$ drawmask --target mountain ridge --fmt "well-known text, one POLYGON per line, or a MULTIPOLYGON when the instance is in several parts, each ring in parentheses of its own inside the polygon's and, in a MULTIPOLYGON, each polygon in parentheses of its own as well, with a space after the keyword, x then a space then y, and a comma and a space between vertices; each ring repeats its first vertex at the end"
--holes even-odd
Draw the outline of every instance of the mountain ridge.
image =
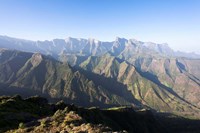
POLYGON ((52 58, 36 53, 28 53, 27 54, 23 52, 6 50, 1 53, 2 59, 8 54, 13 55, 6 61, 0 62, 0 83, 9 85, 6 87, 1 85, 1 91, 5 90, 5 88, 10 89, 11 93, 13 87, 16 87, 15 91, 16 90, 19 92, 25 89, 27 91, 35 91, 41 94, 46 94, 53 98, 61 98, 65 99, 69 101, 73 101, 78 104, 88 106, 92 103, 94 103, 90 105, 95 105, 100 106, 108 104, 120 104, 124 103, 131 104, 127 100, 119 95, 117 95, 108 91, 107 88, 104 88, 100 85, 95 85, 91 79, 89 79, 79 71, 76 70, 66 63, 62 63, 52 58), (20 58, 21 63, 18 63, 17 69, 14 64, 19 61, 17 60, 20 58), (25 54, 25 58, 20 56, 25 54), (39 55, 39 60, 37 59, 39 55), (42 55, 42 60, 41 58, 42 55))
POLYGON ((115 105, 128 105, 140 107, 145 106, 159 111, 172 112, 176 114, 194 117, 198 117, 200 110, 199 108, 181 98, 174 92, 162 84, 155 81, 150 78, 133 65, 109 54, 100 57, 96 56, 91 56, 78 66, 71 67, 68 63, 63 63, 51 57, 43 55, 39 53, 31 53, 7 50, 1 50, 0 67, 0 83, 9 85, 1 85, 1 93, 6 94, 2 91, 9 91, 23 94, 24 91, 33 93, 34 94, 41 94, 48 97, 50 99, 62 99, 66 101, 76 103, 77 105, 90 106, 111 107, 115 105))
POLYGON ((188 53, 177 51, 172 50, 169 46, 169 45, 165 43, 161 44, 149 42, 145 42, 139 41, 135 39, 127 39, 118 37, 113 41, 109 41, 111 42, 105 41, 105 42, 94 39, 88 38, 90 39, 76 38, 69 37, 65 39, 57 39, 41 41, 33 41, 21 39, 14 38, 6 36, 0 36, 0 47, 3 48, 16 49, 16 50, 32 52, 40 52, 44 54, 49 54, 55 57, 63 53, 70 54, 94 55, 100 55, 104 54, 110 51, 114 53, 112 54, 118 55, 123 53, 120 53, 129 49, 130 46, 132 52, 133 51, 137 51, 137 49, 141 51, 145 51, 143 53, 147 52, 149 50, 155 54, 157 53, 164 56, 177 57, 199 58, 200 58, 200 55, 193 53, 188 53), (29 45, 28 47, 26 46, 29 45))
POLYGON ((187 117, 199 117, 200 101, 199 95, 200 93, 200 76, 199 69, 200 59, 194 59, 186 57, 176 57, 174 51, 166 44, 159 44, 148 42, 143 42, 133 39, 117 38, 112 42, 103 42, 93 39, 79 39, 75 38, 59 39, 55 39, 51 41, 39 41, 35 42, 10 38, 0 37, 0 45, 3 49, 0 50, 0 75, 1 89, 2 93, 13 92, 19 92, 19 89, 23 93, 43 94, 51 99, 61 99, 81 105, 86 106, 97 106, 104 107, 118 105, 145 106, 158 111, 169 112, 187 117), (22 52, 9 49, 17 49, 27 52, 22 52))

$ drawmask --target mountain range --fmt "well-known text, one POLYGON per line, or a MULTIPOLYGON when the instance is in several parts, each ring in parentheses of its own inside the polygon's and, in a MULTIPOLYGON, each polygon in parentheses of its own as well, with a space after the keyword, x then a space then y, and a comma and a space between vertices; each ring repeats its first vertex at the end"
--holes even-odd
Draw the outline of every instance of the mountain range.
POLYGON ((22 51, 31 52, 39 52, 43 54, 50 55, 56 58, 60 57, 62 55, 72 55, 72 54, 88 56, 99 56, 104 54, 108 52, 112 53, 112 55, 121 57, 122 58, 126 59, 135 55, 144 55, 144 54, 148 56, 151 55, 158 55, 166 57, 181 57, 196 58, 200 58, 200 55, 193 53, 187 53, 179 51, 175 51, 169 47, 167 43, 160 44, 149 42, 144 42, 133 39, 128 39, 116 37, 115 41, 109 42, 105 42, 90 38, 89 39, 75 38, 69 37, 65 39, 54 39, 50 41, 47 40, 43 41, 33 41, 21 39, 14 38, 6 36, 0 36, 0 47, 3 48, 13 49, 22 51))
POLYGON ((74 38, 60 39, 55 39, 51 41, 32 41, 13 38, 5 36, 0 36, 0 94, 20 94, 26 97, 34 94, 38 94, 46 97, 51 101, 57 101, 61 99, 69 103, 74 103, 78 105, 87 107, 94 106, 98 106, 102 108, 109 107, 126 105, 138 108, 149 108, 156 111, 163 112, 168 112, 185 117, 196 118, 200 118, 200 100, 199 96, 200 92, 200 56, 193 53, 176 52, 170 48, 167 44, 158 44, 150 42, 143 42, 133 39, 117 38, 112 42, 103 42, 93 39, 78 39, 74 38))

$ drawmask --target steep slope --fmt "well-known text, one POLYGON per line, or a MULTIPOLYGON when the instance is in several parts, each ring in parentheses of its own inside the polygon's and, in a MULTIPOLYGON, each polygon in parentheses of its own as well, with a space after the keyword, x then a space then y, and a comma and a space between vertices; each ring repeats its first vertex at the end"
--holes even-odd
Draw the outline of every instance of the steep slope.
POLYGON ((152 75, 155 77, 155 81, 158 85, 160 83, 159 82, 169 88, 175 92, 182 98, 194 105, 200 107, 200 100, 198 94, 200 94, 200 77, 199 73, 200 65, 199 67, 200 60, 194 59, 193 60, 184 58, 168 58, 148 57, 150 58, 144 57, 139 57, 141 58, 136 58, 136 60, 132 62, 136 67, 138 69, 144 73, 149 74, 147 75, 152 75))
MULTIPOLYGON (((182 58, 178 58, 179 54, 171 49, 167 44, 158 44, 150 42, 143 42, 132 39, 118 38, 112 42, 103 42, 93 39, 78 39, 74 38, 60 39, 55 39, 51 41, 30 41, 2 36, 0 36, 0 47, 23 50, 23 51, 40 52, 47 55, 51 55, 59 61, 54 60, 49 56, 45 56, 38 53, 34 54, 27 53, 2 49, 0 53, 0 73, 1 93, 11 92, 15 93, 19 91, 28 94, 41 94, 49 96, 52 98, 66 98, 66 100, 80 103, 79 97, 83 105, 107 105, 124 104, 142 106, 143 104, 162 111, 171 111, 195 112, 200 108, 200 72, 199 74, 200 64, 199 59, 182 58)), ((199 58, 199 55, 181 53, 181 56, 199 58)))
MULTIPOLYGON (((80 67, 86 70, 106 77, 111 78, 125 85, 124 89, 127 89, 132 95, 135 99, 139 101, 144 105, 150 106, 152 108, 160 111, 175 112, 181 114, 179 111, 186 114, 188 113, 189 114, 194 111, 194 112, 198 114, 198 109, 183 99, 178 95, 172 89, 156 80, 156 77, 155 77, 149 73, 146 73, 139 70, 135 67, 127 62, 119 59, 108 54, 103 55, 105 56, 99 57, 90 56, 87 60, 80 64, 80 67)), ((112 84, 113 88, 115 88, 115 84, 112 84)), ((93 77, 94 81, 95 83, 95 79, 93 77)), ((97 81, 101 79, 97 79, 97 81)), ((127 97, 126 95, 123 96, 127 97)))
POLYGON ((131 101, 128 101, 128 99, 122 97, 116 93, 114 93, 106 88, 105 88, 100 85, 95 85, 91 78, 90 80, 80 72, 74 69, 67 64, 59 62, 50 57, 45 56, 39 53, 34 54, 21 52, 17 51, 12 51, 3 49, 1 50, 0 67, 0 74, 1 94, 12 94, 19 93, 25 96, 29 95, 38 94, 44 95, 51 98, 60 99, 64 99, 69 102, 73 102, 83 106, 89 106, 94 105, 99 106, 114 105, 129 104, 135 104, 131 101))

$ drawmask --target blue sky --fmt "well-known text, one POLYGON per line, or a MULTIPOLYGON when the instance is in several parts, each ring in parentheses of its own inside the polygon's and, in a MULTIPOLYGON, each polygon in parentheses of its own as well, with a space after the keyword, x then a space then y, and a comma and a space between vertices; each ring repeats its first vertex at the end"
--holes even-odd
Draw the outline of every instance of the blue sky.
POLYGON ((79 38, 94 38, 105 41, 110 41, 115 39, 116 37, 133 38, 143 41, 150 41, 160 43, 167 43, 176 50, 189 51, 200 51, 200 0, 0 0, 0 35, 4 35, 33 40, 50 40, 54 38, 65 38, 69 36, 79 38))

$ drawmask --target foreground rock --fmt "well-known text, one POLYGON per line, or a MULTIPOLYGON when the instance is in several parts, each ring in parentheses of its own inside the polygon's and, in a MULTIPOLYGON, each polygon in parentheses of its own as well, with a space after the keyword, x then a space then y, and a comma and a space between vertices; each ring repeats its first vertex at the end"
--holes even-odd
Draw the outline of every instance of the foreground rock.
POLYGON ((73 105, 68 105, 61 101, 55 104, 49 104, 46 99, 38 96, 23 99, 18 95, 12 97, 8 96, 0 96, 0 132, 14 133, 28 133, 26 132, 37 133, 47 132, 56 133, 58 132, 63 133, 80 133, 84 132, 93 133, 109 132, 124 133, 130 132, 143 133, 188 133, 192 132, 196 133, 200 132, 200 128, 199 127, 200 121, 196 120, 189 120, 182 118, 177 117, 170 114, 161 114, 151 111, 147 109, 138 109, 130 107, 117 107, 105 109, 100 109, 95 107, 87 108, 77 107, 73 105))

